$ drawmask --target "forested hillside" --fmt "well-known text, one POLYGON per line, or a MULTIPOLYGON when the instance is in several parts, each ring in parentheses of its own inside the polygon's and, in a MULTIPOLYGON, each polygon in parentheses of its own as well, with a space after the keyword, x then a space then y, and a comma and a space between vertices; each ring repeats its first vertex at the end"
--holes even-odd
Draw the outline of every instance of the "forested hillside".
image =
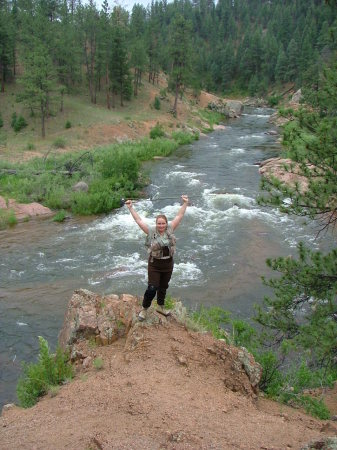
POLYGON ((44 117, 53 98, 83 87, 88 88, 90 101, 96 104, 99 92, 104 94, 107 109, 137 95, 143 73, 155 84, 161 70, 169 75, 169 86, 178 95, 187 86, 222 93, 240 92, 265 95, 272 86, 290 82, 299 87, 306 83, 315 84, 320 67, 329 60, 336 44, 331 38, 331 30, 336 29, 336 9, 323 0, 218 0, 179 0, 169 4, 166 0, 153 2, 146 8, 139 4, 134 5, 131 13, 118 6, 111 11, 107 0, 98 8, 92 0, 85 4, 75 0, 0 0, 0 66, 1 92, 15 79, 21 79, 21 100, 44 117))

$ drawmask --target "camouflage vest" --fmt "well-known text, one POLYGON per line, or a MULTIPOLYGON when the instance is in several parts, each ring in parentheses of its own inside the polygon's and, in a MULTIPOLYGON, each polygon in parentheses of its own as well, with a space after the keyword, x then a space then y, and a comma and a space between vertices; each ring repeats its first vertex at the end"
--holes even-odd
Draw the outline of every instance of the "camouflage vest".
MULTIPOLYGON (((161 236, 157 229, 149 227, 149 232, 146 237, 145 244, 147 248, 148 253, 151 258, 156 258, 158 259, 163 258, 163 247, 160 241, 161 236)), ((169 256, 172 257, 176 250, 176 239, 173 233, 172 225, 168 225, 167 229, 166 229, 165 233, 168 239, 169 256)))

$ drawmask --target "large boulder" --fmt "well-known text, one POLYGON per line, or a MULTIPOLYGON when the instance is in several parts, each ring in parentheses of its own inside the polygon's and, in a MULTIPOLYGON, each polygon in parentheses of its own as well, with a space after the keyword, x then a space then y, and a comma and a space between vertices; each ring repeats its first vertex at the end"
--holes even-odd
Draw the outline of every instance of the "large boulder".
POLYGON ((14 199, 10 199, 7 201, 2 197, 0 195, 0 209, 13 210, 15 215, 17 219, 24 219, 28 217, 43 216, 49 216, 54 213, 48 208, 36 202, 25 204, 17 203, 14 199))
POLYGON ((213 101, 208 104, 208 109, 210 109, 224 115, 225 116, 231 118, 235 118, 239 117, 242 113, 243 109, 243 104, 241 101, 233 100, 216 100, 218 101, 213 101))
POLYGON ((92 340, 96 343, 102 345, 106 345, 115 341, 121 337, 126 336, 136 316, 136 309, 138 308, 139 302, 137 298, 126 294, 101 296, 84 289, 80 289, 75 291, 69 303, 64 322, 63 327, 59 335, 59 344, 63 349, 72 351, 78 342, 82 340, 92 340))
POLYGON ((294 187, 296 183, 298 183, 302 192, 306 191, 308 187, 308 180, 306 177, 299 175, 299 169, 298 165, 291 160, 278 157, 276 158, 270 158, 262 162, 260 165, 259 171, 262 176, 268 177, 273 176, 277 178, 290 186, 294 187), (290 167, 292 168, 290 172, 290 167))

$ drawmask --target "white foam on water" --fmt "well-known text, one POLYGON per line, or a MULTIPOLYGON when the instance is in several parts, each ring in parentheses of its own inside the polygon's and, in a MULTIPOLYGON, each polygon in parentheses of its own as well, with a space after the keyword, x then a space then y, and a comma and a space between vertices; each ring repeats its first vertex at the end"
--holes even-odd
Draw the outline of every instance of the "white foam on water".
POLYGON ((60 263, 72 261, 76 261, 76 259, 72 258, 65 258, 56 260, 55 259, 55 263, 60 263))
POLYGON ((13 279, 17 278, 21 278, 21 276, 26 272, 24 271, 18 271, 13 269, 11 270, 10 271, 10 278, 13 279))
POLYGON ((246 150, 242 148, 232 148, 230 151, 231 154, 240 154, 245 153, 246 150))
POLYGON ((268 114, 252 114, 249 116, 253 117, 257 117, 266 118, 271 116, 268 114))
POLYGON ((251 137, 261 139, 265 137, 264 134, 264 132, 261 136, 261 134, 257 135, 258 134, 252 134, 251 137))
POLYGON ((24 326, 28 326, 28 324, 26 323, 17 321, 16 324, 21 327, 24 326))
POLYGON ((218 207, 225 206, 223 207, 230 206, 236 204, 240 206, 247 206, 247 207, 255 205, 255 199, 246 196, 241 194, 235 193, 220 193, 212 192, 212 190, 204 190, 203 196, 207 204, 211 207, 218 207))
POLYGON ((178 178, 187 180, 199 176, 205 176, 208 174, 202 173, 191 172, 177 171, 173 171, 166 174, 166 179, 178 178))
POLYGON ((44 257, 46 255, 42 252, 38 252, 38 256, 40 257, 44 257))
POLYGON ((172 281, 172 285, 181 287, 190 285, 190 282, 193 281, 193 282, 198 281, 203 282, 203 278, 202 273, 195 263, 189 262, 187 263, 176 263, 174 269, 172 281))
POLYGON ((124 255, 117 255, 112 258, 112 261, 109 262, 109 266, 105 272, 93 277, 88 279, 88 283, 92 285, 96 285, 101 283, 108 279, 115 279, 124 277, 135 276, 135 275, 140 276, 143 278, 147 275, 147 263, 144 249, 144 258, 141 258, 140 254, 136 252, 132 254, 124 255))

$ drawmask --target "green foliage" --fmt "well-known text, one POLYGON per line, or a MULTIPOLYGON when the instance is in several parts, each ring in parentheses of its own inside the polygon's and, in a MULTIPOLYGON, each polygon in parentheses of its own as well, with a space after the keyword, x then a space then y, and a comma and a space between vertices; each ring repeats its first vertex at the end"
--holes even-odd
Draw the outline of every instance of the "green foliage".
POLYGON ((310 351, 312 360, 328 366, 332 366, 337 355, 336 295, 337 289, 337 250, 335 249, 326 255, 307 249, 301 242, 298 246, 298 259, 290 258, 277 258, 273 260, 267 260, 268 266, 282 275, 270 280, 263 279, 264 283, 274 289, 275 298, 265 297, 263 305, 255 307, 257 311, 256 320, 270 331, 269 339, 282 343, 283 341, 292 342, 297 346, 310 351))
POLYGON ((154 107, 156 110, 160 110, 161 106, 160 100, 158 96, 156 96, 154 102, 154 107))
POLYGON ((192 313, 192 320, 203 327, 203 328, 212 333, 212 335, 218 339, 224 339, 228 342, 228 334, 224 328, 224 326, 230 324, 230 314, 226 311, 219 307, 214 307, 207 309, 202 306, 199 310, 192 313))
POLYGON ((19 132, 20 131, 27 126, 27 123, 22 115, 21 114, 18 118, 16 113, 15 111, 12 115, 11 122, 11 126, 15 132, 19 132))
POLYGON ((17 224, 17 220, 15 214, 13 210, 8 210, 0 209, 0 230, 6 229, 7 227, 11 227, 17 224))
POLYGON ((65 148, 66 146, 66 140, 64 138, 60 137, 59 137, 53 141, 53 146, 56 148, 65 148))
POLYGON ((23 375, 20 379, 17 386, 17 395, 21 405, 26 408, 33 406, 37 401, 39 397, 47 393, 51 386, 56 386, 68 379, 72 378, 73 374, 73 368, 68 362, 68 356, 58 347, 55 354, 51 354, 47 341, 43 338, 39 336, 39 346, 40 344, 39 358, 38 362, 24 365, 23 368, 23 375))
POLYGON ((59 211, 54 215, 52 220, 56 222, 62 222, 66 219, 67 215, 66 211, 62 210, 59 211))
POLYGON ((179 145, 184 145, 189 144, 195 140, 197 140, 199 139, 199 135, 197 134, 193 134, 180 131, 175 131, 177 132, 173 132, 171 136, 179 145))
POLYGON ((29 150, 34 150, 35 149, 35 145, 32 143, 28 143, 26 147, 28 151, 29 150))
POLYGON ((267 101, 268 101, 269 106, 273 108, 278 105, 278 104, 282 98, 281 96, 275 95, 270 95, 272 96, 268 97, 267 101))
MULTIPOLYGON (((178 143, 170 139, 157 138, 156 140, 147 139, 137 142, 130 142, 111 146, 88 154, 88 152, 51 156, 45 160, 37 158, 15 166, 18 171, 17 176, 5 175, 0 178, 0 195, 15 197, 19 201, 25 203, 33 201, 41 202, 52 209, 61 209, 70 210, 75 213, 86 215, 104 213, 120 207, 120 198, 133 197, 137 195, 144 182, 140 174, 140 161, 150 160, 155 156, 168 156, 178 147, 178 143), (90 180, 88 192, 73 192, 72 187, 76 182, 84 179, 90 180), (70 177, 62 172, 67 172, 72 167, 77 169, 70 177)), ((12 167, 7 164, 6 168, 12 167)))
POLYGON ((96 357, 93 362, 93 365, 96 370, 100 370, 103 369, 104 365, 104 362, 102 358, 100 357, 96 357))
POLYGON ((150 137, 151 139, 155 139, 163 137, 165 134, 165 132, 161 124, 157 123, 150 131, 150 137))
POLYGON ((4 124, 3 119, 0 111, 0 128, 2 128, 4 124))
POLYGON ((65 128, 68 129, 70 129, 72 126, 71 122, 68 120, 67 120, 65 124, 65 128))
POLYGON ((245 347, 253 355, 255 359, 262 367, 262 376, 258 387, 269 397, 283 403, 304 408, 309 414, 322 419, 328 419, 331 415, 323 401, 307 394, 308 390, 327 386, 332 387, 337 377, 337 368, 315 368, 309 365, 306 360, 295 362, 288 369, 284 364, 286 350, 292 352, 292 359, 296 361, 299 350, 296 346, 280 348, 278 353, 266 348, 265 331, 258 331, 246 321, 231 318, 231 314, 218 307, 206 308, 202 306, 199 310, 191 313, 192 322, 188 325, 197 331, 204 330, 210 331, 214 337, 226 340, 228 344, 245 347))

